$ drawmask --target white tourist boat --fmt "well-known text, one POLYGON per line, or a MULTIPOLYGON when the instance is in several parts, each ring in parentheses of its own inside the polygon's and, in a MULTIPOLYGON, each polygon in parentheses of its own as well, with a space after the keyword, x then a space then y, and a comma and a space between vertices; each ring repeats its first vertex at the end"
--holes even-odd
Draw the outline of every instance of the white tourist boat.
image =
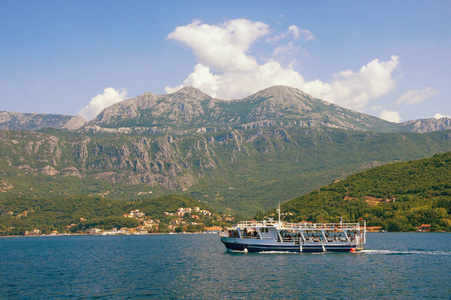
POLYGON ((366 242, 366 222, 362 220, 356 223, 312 223, 308 222, 292 223, 280 222, 280 208, 278 208, 279 220, 275 221, 271 220, 267 221, 243 221, 239 223, 231 228, 227 228, 221 233, 220 237, 226 248, 231 251, 259 252, 268 251, 309 252, 323 252, 327 251, 342 252, 351 252, 363 250, 363 246, 366 242))

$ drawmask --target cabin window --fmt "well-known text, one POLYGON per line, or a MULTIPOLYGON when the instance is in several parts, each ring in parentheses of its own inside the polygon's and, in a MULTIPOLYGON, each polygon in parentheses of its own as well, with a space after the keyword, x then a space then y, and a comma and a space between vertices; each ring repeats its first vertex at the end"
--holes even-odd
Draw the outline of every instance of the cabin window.
POLYGON ((347 240, 346 236, 346 232, 339 230, 333 231, 326 231, 325 234, 326 238, 328 242, 346 242, 347 240))
POLYGON ((317 230, 307 230, 303 232, 303 233, 305 240, 309 242, 322 242, 324 239, 322 232, 317 230))
POLYGON ((235 237, 235 238, 239 237, 238 235, 238 231, 236 230, 229 230, 229 237, 235 237))

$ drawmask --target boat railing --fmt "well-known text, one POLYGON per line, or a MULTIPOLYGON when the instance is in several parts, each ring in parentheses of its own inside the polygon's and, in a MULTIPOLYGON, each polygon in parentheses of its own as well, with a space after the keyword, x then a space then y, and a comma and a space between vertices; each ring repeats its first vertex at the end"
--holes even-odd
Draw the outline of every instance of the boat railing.
POLYGON ((300 228, 317 229, 336 230, 334 229, 360 229, 359 223, 315 223, 305 222, 295 223, 291 223, 272 221, 241 221, 237 223, 237 227, 262 227, 275 226, 280 229, 296 229, 300 228))
MULTIPOLYGON (((293 242, 298 244, 301 243, 341 243, 348 242, 347 238, 343 236, 326 236, 325 238, 322 236, 304 236, 304 238, 299 235, 282 235, 280 239, 284 242, 293 242)), ((240 238, 247 239, 253 239, 272 240, 275 238, 272 236, 258 236, 251 234, 242 233, 240 238)), ((349 242, 353 243, 357 243, 362 250, 363 248, 363 240, 355 235, 351 236, 350 234, 349 238, 349 242)), ((230 231, 226 230, 226 231, 221 232, 221 236, 228 237, 239 238, 237 231, 230 231)))

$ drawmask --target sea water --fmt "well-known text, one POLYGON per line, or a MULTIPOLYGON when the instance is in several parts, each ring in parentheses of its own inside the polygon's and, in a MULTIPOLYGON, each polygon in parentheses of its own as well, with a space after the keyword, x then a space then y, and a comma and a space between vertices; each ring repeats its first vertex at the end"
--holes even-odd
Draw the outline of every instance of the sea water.
POLYGON ((227 252, 216 234, 198 234, 123 236, 73 236, 0 238, 0 299, 145 299, 150 298, 169 299, 360 299, 378 298, 383 299, 451 299, 451 233, 369 233, 365 251, 353 253, 233 253, 227 252))

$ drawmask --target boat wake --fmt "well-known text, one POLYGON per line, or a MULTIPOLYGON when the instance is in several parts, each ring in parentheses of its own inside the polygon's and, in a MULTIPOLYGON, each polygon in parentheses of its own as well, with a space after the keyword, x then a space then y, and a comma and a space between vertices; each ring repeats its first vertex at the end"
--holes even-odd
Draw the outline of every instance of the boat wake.
POLYGON ((451 252, 447 251, 437 251, 417 250, 396 251, 392 250, 363 250, 359 252, 362 253, 376 255, 433 255, 450 256, 451 252))
POLYGON ((237 253, 244 253, 242 254, 247 253, 249 252, 242 250, 236 250, 228 249, 224 252, 230 254, 234 253, 232 254, 237 253))
POLYGON ((299 252, 282 251, 281 251, 261 251, 257 253, 266 254, 299 254, 299 252))

